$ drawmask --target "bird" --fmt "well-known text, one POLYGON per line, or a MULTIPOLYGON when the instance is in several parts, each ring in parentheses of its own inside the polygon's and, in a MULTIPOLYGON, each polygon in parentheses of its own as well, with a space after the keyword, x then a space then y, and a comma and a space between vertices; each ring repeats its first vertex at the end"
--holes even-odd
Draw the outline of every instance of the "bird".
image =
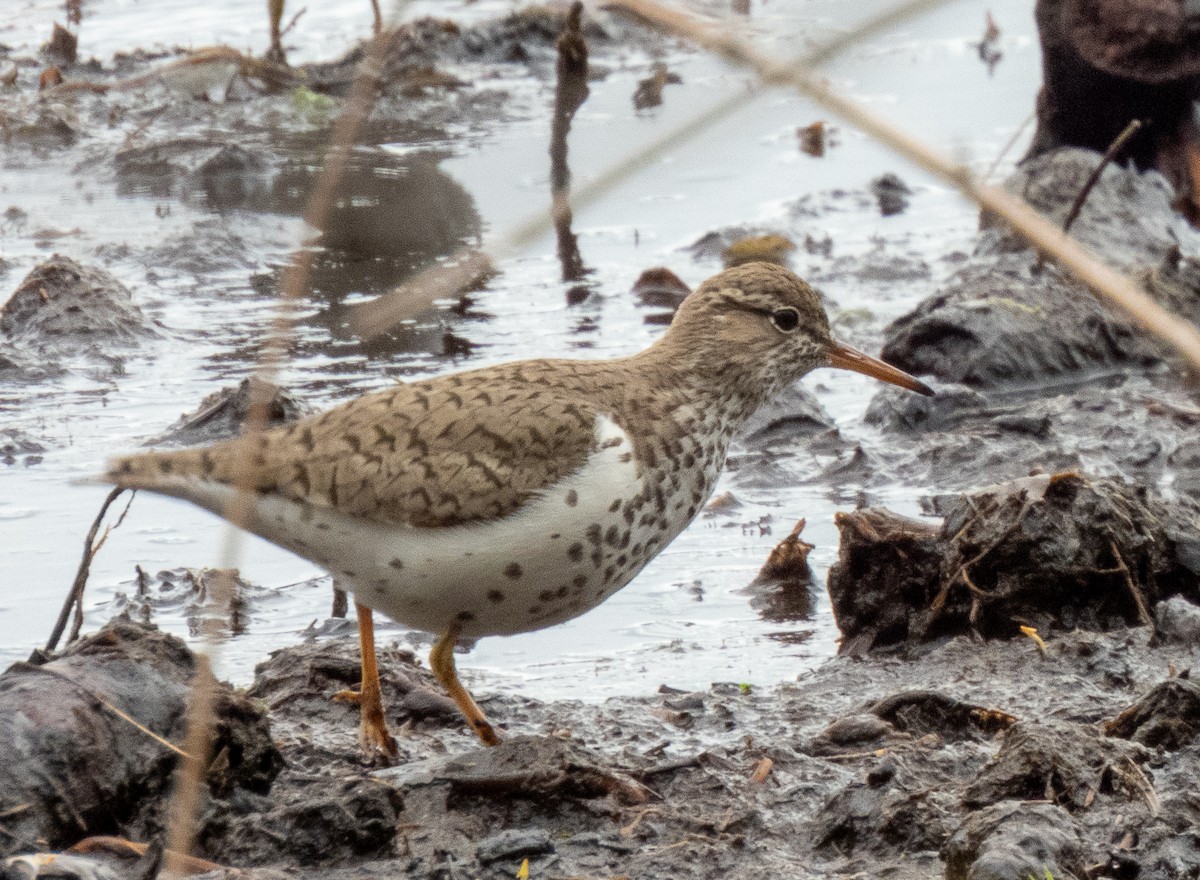
POLYGON ((453 651, 459 640, 531 632, 583 615, 626 585, 692 521, 710 496, 738 429, 762 404, 812 370, 824 366, 856 371, 922 394, 934 393, 919 379, 834 339, 817 292, 796 274, 774 263, 752 262, 717 273, 684 298, 664 335, 632 356, 609 359, 534 359, 499 364, 387 387, 295 422, 198 448, 126 455, 109 462, 102 480, 124 488, 150 491, 192 502, 328 570, 354 596, 363 642, 360 741, 365 749, 394 754, 395 743, 386 729, 370 628, 372 610, 435 637, 429 667, 484 745, 501 739, 458 677, 453 651))

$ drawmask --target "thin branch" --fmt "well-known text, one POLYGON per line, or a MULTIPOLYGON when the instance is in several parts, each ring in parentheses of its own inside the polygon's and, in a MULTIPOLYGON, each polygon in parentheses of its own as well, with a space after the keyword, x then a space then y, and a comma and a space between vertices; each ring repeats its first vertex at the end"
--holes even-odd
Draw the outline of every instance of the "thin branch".
POLYGON ((1135 581, 1115 541, 1110 539, 1109 546, 1116 562, 1116 571, 1122 573, 1125 585, 1136 608, 1139 620, 1144 625, 1153 625, 1154 621, 1150 614, 1141 590, 1135 581))
POLYGON ((1078 216, 1090 193, 1100 178, 1104 169, 1112 162, 1132 137, 1140 131, 1144 124, 1140 119, 1133 119, 1126 127, 1112 142, 1076 197, 1063 224, 1063 232, 1067 233, 1078 216))
MULTIPOLYGON (((572 204, 578 210, 598 201, 624 182, 661 161, 667 154, 708 131, 746 105, 765 90, 753 84, 732 94, 653 140, 640 149, 628 154, 584 185, 573 187, 572 204)), ((425 270, 403 285, 368 302, 352 305, 348 311, 350 328, 359 336, 369 339, 385 333, 398 323, 424 311, 434 297, 425 293, 430 286, 448 287, 456 281, 476 277, 458 267, 464 260, 478 262, 487 260, 478 252, 464 247, 449 257, 444 264, 425 270)), ((869 19, 843 34, 799 57, 794 63, 813 66, 828 62, 851 46, 917 15, 946 4, 950 0, 908 0, 869 19)), ((530 245, 553 228, 553 217, 539 211, 488 245, 488 253, 498 262, 530 245)))
POLYGON ((704 23, 695 17, 649 0, 617 0, 613 3, 673 33, 692 40, 731 61, 756 71, 765 84, 791 86, 930 173, 957 188, 968 198, 1004 220, 1029 243, 1147 331, 1173 348, 1196 369, 1200 371, 1200 330, 1186 320, 1162 308, 1129 277, 1107 266, 1076 240, 1067 235, 1023 200, 1000 188, 981 184, 967 167, 956 164, 925 143, 832 88, 816 70, 795 62, 777 62, 726 30, 704 23))
MULTIPOLYGON (((206 634, 207 647, 196 652, 196 673, 189 693, 184 749, 191 757, 180 762, 169 807, 166 837, 168 853, 190 855, 195 841, 196 823, 210 750, 215 689, 211 657, 221 638, 216 620, 206 634)), ((331 143, 307 203, 303 220, 317 230, 324 230, 358 134, 373 108, 386 57, 400 29, 390 26, 371 41, 340 117, 333 124, 331 143)), ((267 330, 256 373, 261 382, 251 384, 251 400, 242 427, 242 436, 252 438, 267 426, 270 406, 270 388, 288 349, 297 304, 307 294, 311 272, 312 250, 300 247, 283 273, 276 314, 267 330)), ((228 522, 221 563, 210 586, 217 607, 226 607, 234 587, 229 573, 235 568, 241 540, 239 528, 247 523, 254 508, 259 468, 248 454, 235 462, 231 483, 236 491, 221 513, 228 522)), ((167 855, 166 870, 175 871, 179 855, 167 855)), ((404 4, 397 4, 397 16, 404 4)))
POLYGON ((103 540, 99 544, 95 543, 99 528, 110 506, 125 489, 115 488, 110 492, 101 506, 85 538, 83 554, 71 588, 65 600, 57 620, 44 649, 47 653, 55 651, 66 627, 72 608, 77 605, 82 606, 82 599, 92 562, 103 540))

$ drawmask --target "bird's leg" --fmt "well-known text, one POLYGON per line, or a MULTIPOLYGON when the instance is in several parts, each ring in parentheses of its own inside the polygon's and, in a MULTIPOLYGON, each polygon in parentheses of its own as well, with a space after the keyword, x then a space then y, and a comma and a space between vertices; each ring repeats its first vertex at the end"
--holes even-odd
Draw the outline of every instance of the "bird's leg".
POLYGON ((455 623, 435 642, 430 655, 430 666, 435 676, 458 706, 468 721, 469 725, 485 745, 493 746, 500 744, 500 739, 483 713, 458 678, 453 653, 461 629, 459 623, 455 623))
POLYGON ((382 697, 374 639, 374 629, 371 609, 355 601, 359 631, 361 660, 361 683, 359 692, 344 690, 334 695, 334 699, 360 703, 360 746, 364 754, 370 759, 381 759, 389 763, 398 756, 399 751, 395 740, 388 731, 382 703, 382 697))

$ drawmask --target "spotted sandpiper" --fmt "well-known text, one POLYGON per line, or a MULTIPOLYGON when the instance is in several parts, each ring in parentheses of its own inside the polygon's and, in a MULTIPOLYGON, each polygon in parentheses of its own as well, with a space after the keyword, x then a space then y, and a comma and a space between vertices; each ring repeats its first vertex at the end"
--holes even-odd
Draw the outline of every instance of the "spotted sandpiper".
MULTIPOLYGON (((104 476, 116 485, 180 497, 221 515, 232 509, 238 485, 254 487, 253 502, 241 526, 328 569, 356 597, 362 634, 369 636, 370 608, 436 636, 430 667, 485 744, 500 740, 457 676, 453 654, 456 640, 539 630, 581 615, 619 590, 688 525, 714 489, 731 437, 761 404, 815 367, 850 369, 928 395, 927 386, 896 368, 834 340, 817 294, 805 281, 776 264, 750 263, 719 273, 686 297, 664 337, 632 357, 604 360, 526 360, 452 374, 376 391, 292 424, 198 449, 140 454, 114 460, 104 476)), ((390 741, 380 703, 373 647, 364 643, 361 741, 386 751, 390 741)))

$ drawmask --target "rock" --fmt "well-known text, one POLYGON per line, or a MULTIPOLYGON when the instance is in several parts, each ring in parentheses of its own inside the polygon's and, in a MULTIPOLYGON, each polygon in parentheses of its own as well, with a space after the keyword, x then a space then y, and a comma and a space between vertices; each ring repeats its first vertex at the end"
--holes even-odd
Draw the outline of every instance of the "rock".
POLYGON ((1037 880, 1050 876, 1058 880, 1086 877, 1083 849, 1078 830, 1069 816, 1060 807, 1044 804, 1025 804, 1008 801, 990 806, 968 816, 941 850, 946 865, 945 880, 1026 880, 1031 877, 1037 880))

